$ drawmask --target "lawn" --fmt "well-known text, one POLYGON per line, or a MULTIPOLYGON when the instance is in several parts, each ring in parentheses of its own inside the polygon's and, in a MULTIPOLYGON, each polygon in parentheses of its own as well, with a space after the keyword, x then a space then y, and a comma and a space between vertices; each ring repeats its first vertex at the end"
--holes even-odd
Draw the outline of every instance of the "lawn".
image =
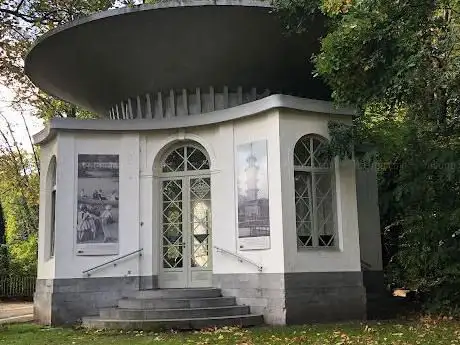
POLYGON ((226 328, 196 332, 162 333, 144 333, 140 332, 120 333, 53 328, 44 328, 30 324, 4 326, 0 327, 0 345, 141 345, 154 344, 177 345, 227 345, 231 344, 246 345, 269 345, 310 344, 320 345, 331 344, 335 345, 356 344, 437 344, 460 345, 460 321, 421 319, 416 321, 404 321, 355 323, 336 325, 300 326, 292 327, 270 327, 246 329, 226 328))

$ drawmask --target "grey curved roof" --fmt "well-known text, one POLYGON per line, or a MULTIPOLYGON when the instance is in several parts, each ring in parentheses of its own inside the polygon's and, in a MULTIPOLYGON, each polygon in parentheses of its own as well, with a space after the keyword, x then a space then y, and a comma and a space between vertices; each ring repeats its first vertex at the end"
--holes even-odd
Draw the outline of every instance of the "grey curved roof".
POLYGON ((312 78, 309 58, 319 47, 318 39, 324 27, 320 18, 306 35, 286 36, 279 20, 270 10, 269 2, 245 0, 212 1, 208 0, 164 1, 154 5, 144 5, 101 12, 66 24, 51 31, 39 38, 26 57, 25 70, 30 79, 42 90, 57 97, 104 115, 115 104, 128 98, 151 92, 214 86, 267 88, 274 93, 292 93, 310 98, 327 99, 330 93, 320 81, 312 78))
POLYGON ((275 94, 253 102, 196 116, 192 116, 166 119, 155 121, 147 121, 143 119, 139 119, 118 121, 110 121, 98 119, 84 120, 65 118, 54 118, 38 133, 33 136, 34 144, 43 144, 54 138, 57 131, 62 130, 102 131, 113 132, 133 131, 138 132, 146 131, 150 132, 159 130, 198 127, 221 123, 258 115, 269 110, 282 108, 307 112, 313 114, 324 114, 328 116, 353 116, 357 113, 354 108, 337 107, 331 102, 319 100, 308 99, 284 95, 275 94))

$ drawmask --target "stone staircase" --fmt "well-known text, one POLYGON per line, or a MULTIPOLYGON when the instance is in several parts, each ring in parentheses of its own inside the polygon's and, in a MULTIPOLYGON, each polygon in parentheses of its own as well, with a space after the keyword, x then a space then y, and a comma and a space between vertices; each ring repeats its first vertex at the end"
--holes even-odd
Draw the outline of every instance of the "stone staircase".
POLYGON ((248 306, 238 306, 234 297, 223 297, 220 289, 212 288, 197 288, 195 289, 168 289, 142 290, 119 300, 117 307, 101 309, 99 316, 82 318, 82 327, 96 329, 134 330, 155 331, 169 329, 180 329, 184 330, 199 329, 217 326, 234 326, 249 327, 263 324, 263 316, 258 314, 251 314, 248 306))

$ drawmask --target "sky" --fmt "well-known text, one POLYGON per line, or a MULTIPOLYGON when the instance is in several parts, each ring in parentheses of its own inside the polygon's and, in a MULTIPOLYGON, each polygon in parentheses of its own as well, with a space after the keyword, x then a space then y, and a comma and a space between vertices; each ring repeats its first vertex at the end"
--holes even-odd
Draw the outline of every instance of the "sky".
MULTIPOLYGON (((11 106, 14 96, 13 92, 5 86, 0 84, 0 116, 0 127, 2 131, 7 131, 7 128, 5 120, 2 116, 4 116, 11 125, 13 129, 15 138, 22 146, 26 150, 30 152, 32 149, 22 117, 20 112, 16 110, 11 106)), ((43 121, 31 115, 32 112, 30 107, 24 106, 23 112, 26 123, 32 135, 40 131, 43 127, 43 121)), ((0 144, 4 143, 3 137, 0 140, 0 144)))

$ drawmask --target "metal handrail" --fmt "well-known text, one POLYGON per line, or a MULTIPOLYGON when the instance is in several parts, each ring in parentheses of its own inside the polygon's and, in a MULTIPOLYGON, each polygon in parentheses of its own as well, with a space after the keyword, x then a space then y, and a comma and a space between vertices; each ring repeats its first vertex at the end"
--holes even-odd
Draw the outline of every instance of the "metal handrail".
POLYGON ((91 272, 100 268, 108 265, 114 263, 114 267, 117 265, 116 262, 120 261, 120 260, 133 255, 139 253, 139 256, 143 256, 142 255, 143 248, 141 248, 137 250, 123 255, 111 260, 99 265, 93 267, 89 269, 82 271, 82 274, 86 274, 89 277, 91 272))
POLYGON ((259 272, 262 272, 263 268, 264 267, 251 260, 232 252, 222 248, 215 246, 213 247, 218 251, 216 252, 220 252, 228 254, 238 259, 239 262, 246 262, 252 265, 256 266, 259 272))

